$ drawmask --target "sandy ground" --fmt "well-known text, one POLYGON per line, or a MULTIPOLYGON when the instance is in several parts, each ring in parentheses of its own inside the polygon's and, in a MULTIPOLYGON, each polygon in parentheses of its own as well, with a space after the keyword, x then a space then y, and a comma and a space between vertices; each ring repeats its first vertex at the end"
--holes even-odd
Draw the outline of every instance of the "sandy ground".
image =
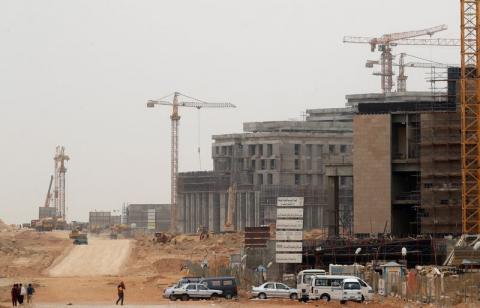
POLYGON ((37 291, 34 297, 35 307, 64 307, 70 305, 85 307, 112 307, 116 299, 116 285, 123 280, 126 284, 126 305, 132 307, 148 307, 152 305, 159 307, 219 307, 223 308, 266 307, 318 307, 322 306, 337 307, 420 307, 421 305, 408 304, 397 299, 379 297, 373 302, 361 304, 351 303, 342 306, 337 302, 328 303, 314 302, 306 304, 288 300, 249 300, 244 292, 240 300, 229 301, 225 300, 209 301, 179 302, 174 303, 162 298, 163 288, 189 273, 182 269, 182 264, 188 261, 196 262, 207 259, 210 265, 226 263, 230 254, 239 252, 243 242, 243 234, 229 234, 213 237, 201 242, 197 236, 178 236, 175 243, 155 244, 150 237, 142 237, 130 240, 111 240, 106 237, 101 238, 89 237, 89 246, 73 246, 67 232, 55 232, 39 233, 29 230, 7 230, 0 228, 0 307, 9 307, 11 285, 15 282, 32 283, 37 291))
POLYGON ((131 241, 127 239, 112 240, 100 238, 90 237, 88 245, 75 245, 63 259, 49 270, 49 276, 56 277, 70 277, 99 276, 118 275, 123 271, 123 266, 127 261, 131 251, 131 241))

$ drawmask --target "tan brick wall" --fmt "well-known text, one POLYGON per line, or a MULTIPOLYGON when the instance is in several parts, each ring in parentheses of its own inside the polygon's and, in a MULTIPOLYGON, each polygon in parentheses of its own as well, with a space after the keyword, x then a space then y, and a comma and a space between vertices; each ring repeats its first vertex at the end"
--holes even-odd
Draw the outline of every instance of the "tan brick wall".
POLYGON ((355 115, 353 121, 353 129, 354 133, 353 140, 354 145, 353 149, 354 201, 354 233, 378 233, 384 231, 385 223, 387 221, 387 232, 390 232, 391 224, 391 118, 389 114, 386 115, 355 115))

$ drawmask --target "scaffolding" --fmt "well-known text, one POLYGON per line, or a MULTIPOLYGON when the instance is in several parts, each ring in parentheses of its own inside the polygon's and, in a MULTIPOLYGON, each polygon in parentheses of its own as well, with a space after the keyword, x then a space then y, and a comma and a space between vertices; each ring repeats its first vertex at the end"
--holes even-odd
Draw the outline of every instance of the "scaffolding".
POLYGON ((431 110, 426 110, 420 114, 419 144, 420 148, 420 172, 419 183, 421 200, 417 214, 419 226, 422 234, 431 234, 437 236, 461 233, 461 202, 460 127, 460 114, 457 109, 458 85, 460 74, 459 68, 451 67, 447 69, 432 68, 427 77, 433 101, 431 110))

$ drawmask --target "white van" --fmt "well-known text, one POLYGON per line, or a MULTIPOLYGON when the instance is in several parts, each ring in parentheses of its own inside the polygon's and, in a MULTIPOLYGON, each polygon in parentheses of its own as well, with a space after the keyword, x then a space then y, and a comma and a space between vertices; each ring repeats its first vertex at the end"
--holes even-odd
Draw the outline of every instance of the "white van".
POLYGON ((326 275, 326 271, 325 270, 317 269, 307 269, 309 270, 304 270, 299 272, 297 275, 297 297, 299 301, 307 301, 309 296, 309 292, 311 288, 312 282, 311 284, 312 278, 312 277, 326 275))
POLYGON ((359 300, 362 301, 367 300, 371 300, 373 296, 373 289, 366 282, 359 278, 354 276, 332 275, 322 275, 313 277, 311 281, 311 285, 308 298, 312 300, 316 300, 321 299, 327 301, 334 299, 341 300, 341 294, 342 286, 345 280, 354 280, 358 282, 360 286, 360 291, 361 295, 359 300))

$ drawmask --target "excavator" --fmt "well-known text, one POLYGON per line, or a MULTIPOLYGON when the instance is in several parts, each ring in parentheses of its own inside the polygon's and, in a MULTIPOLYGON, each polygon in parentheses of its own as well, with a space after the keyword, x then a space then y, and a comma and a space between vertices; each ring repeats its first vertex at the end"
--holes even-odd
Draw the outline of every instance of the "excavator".
POLYGON ((228 191, 228 204, 226 221, 224 225, 224 231, 227 232, 234 232, 235 230, 233 222, 233 215, 236 205, 236 197, 237 187, 236 183, 232 183, 229 188, 228 191))

